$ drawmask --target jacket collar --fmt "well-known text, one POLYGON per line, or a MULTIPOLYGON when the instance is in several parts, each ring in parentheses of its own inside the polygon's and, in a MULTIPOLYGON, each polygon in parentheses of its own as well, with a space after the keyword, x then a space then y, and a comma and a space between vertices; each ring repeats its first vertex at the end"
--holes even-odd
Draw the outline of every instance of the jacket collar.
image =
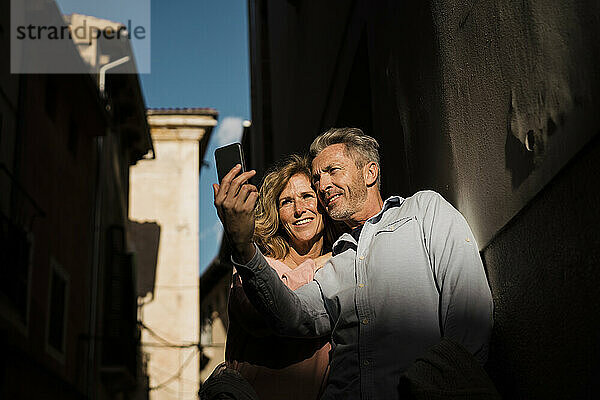
MULTIPOLYGON (((345 251, 349 248, 357 248, 358 244, 352 235, 348 233, 344 233, 335 242, 332 247, 332 255, 340 254, 345 251)), ((379 222, 383 216, 386 211, 390 208, 399 206, 403 203, 405 199, 399 196, 391 196, 385 200, 382 209, 378 213, 367 220, 364 224, 375 224, 379 222)))

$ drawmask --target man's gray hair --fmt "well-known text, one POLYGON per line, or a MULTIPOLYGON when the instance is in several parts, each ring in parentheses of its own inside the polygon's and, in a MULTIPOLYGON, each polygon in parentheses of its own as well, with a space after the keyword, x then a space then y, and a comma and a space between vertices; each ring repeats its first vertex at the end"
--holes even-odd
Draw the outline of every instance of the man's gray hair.
POLYGON ((311 158, 315 158, 319 153, 327 147, 336 144, 344 144, 349 156, 350 156, 357 162, 357 166, 362 167, 369 162, 375 162, 379 165, 380 159, 378 150, 379 146, 378 142, 374 138, 363 133, 362 129, 356 128, 332 128, 317 137, 312 143, 310 147, 310 154, 311 158))
POLYGON ((381 170, 380 166, 379 145, 376 139, 363 133, 362 129, 356 128, 332 128, 318 136, 312 143, 309 152, 312 160, 322 151, 327 147, 336 144, 344 144, 347 155, 353 159, 358 168, 363 168, 368 162, 375 162, 379 168, 379 175, 377 181, 378 187, 380 187, 380 182, 381 170))

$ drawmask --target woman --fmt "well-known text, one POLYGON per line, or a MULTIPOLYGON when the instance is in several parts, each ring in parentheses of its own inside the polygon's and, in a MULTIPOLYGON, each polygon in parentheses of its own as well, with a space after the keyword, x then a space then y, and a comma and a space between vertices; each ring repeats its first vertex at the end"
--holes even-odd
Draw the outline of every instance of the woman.
MULTIPOLYGON (((342 233, 340 229, 319 206, 316 194, 310 183, 310 169, 306 158, 293 155, 284 160, 267 174, 259 191, 259 196, 255 211, 256 216, 254 240, 285 284, 293 290, 313 280, 314 273, 329 259, 332 242, 342 233)), ((306 400, 319 398, 327 377, 330 345, 327 337, 312 339, 296 339, 279 337, 272 334, 261 315, 253 307, 245 296, 239 275, 234 272, 229 301, 229 313, 230 323, 227 336, 226 355, 227 366, 236 370, 252 385, 261 400, 289 399, 306 400)))

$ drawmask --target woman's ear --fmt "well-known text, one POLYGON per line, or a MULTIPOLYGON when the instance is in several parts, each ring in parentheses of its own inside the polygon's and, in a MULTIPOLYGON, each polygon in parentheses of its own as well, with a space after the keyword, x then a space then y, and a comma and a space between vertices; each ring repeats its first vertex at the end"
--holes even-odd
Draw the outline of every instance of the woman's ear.
POLYGON ((373 186, 376 183, 379 176, 379 167, 377 163, 373 162, 368 162, 363 169, 364 175, 365 184, 369 187, 373 186))

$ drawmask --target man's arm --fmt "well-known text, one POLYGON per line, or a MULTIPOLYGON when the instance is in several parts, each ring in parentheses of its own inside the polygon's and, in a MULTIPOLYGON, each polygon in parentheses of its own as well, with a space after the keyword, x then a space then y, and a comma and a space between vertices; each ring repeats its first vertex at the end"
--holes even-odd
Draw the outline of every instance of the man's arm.
POLYGON ((314 281, 293 292, 280 280, 275 270, 271 268, 252 240, 254 232, 254 209, 258 196, 256 187, 246 183, 256 172, 248 171, 236 176, 242 168, 238 164, 223 179, 220 185, 214 184, 214 203, 224 228, 225 234, 232 246, 232 260, 242 279, 245 293, 254 306, 265 318, 269 324, 277 333, 292 336, 321 336, 329 332, 329 320, 326 313, 318 285, 314 281))
POLYGON ((453 339, 460 343, 483 364, 487 359, 488 346, 493 323, 493 304, 490 290, 476 242, 470 229, 463 216, 450 204, 438 194, 433 192, 423 192, 419 200, 425 208, 423 223, 425 241, 429 252, 429 256, 440 294, 440 322, 443 336, 453 339))
MULTIPOLYGON (((269 328, 263 315, 258 312, 247 297, 243 288, 242 281, 239 273, 234 269, 229 299, 229 315, 231 320, 239 323, 246 332, 256 337, 262 337, 276 333, 269 328)), ((315 267, 315 263, 306 262, 291 270, 282 271, 267 258, 270 265, 277 273, 279 277, 286 286, 295 291, 313 280, 315 267)), ((329 252, 326 259, 330 258, 331 254, 329 252)))
POLYGON ((270 327, 279 335, 298 337, 319 337, 330 333, 330 321, 324 306, 318 284, 314 280, 293 291, 282 282, 275 270, 271 268, 259 249, 257 247, 254 256, 246 265, 241 265, 234 261, 233 262, 242 279, 244 290, 249 300, 265 319, 270 327))

